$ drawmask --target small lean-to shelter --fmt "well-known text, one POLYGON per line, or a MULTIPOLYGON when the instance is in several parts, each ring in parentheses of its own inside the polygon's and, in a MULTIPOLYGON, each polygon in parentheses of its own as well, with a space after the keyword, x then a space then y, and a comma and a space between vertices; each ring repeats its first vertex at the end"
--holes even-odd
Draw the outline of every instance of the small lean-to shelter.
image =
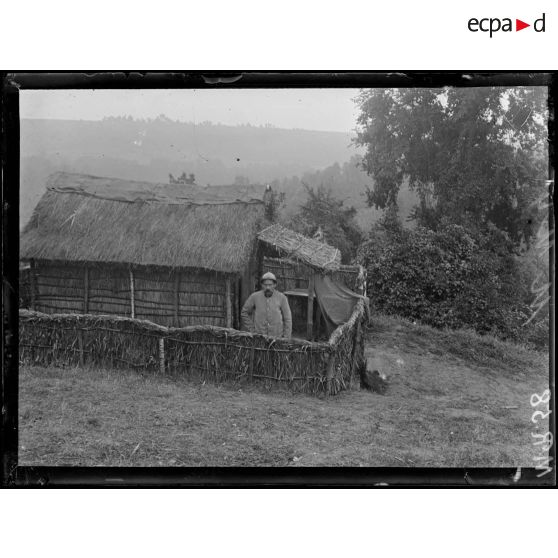
POLYGON ((200 186, 177 184, 161 184, 57 172, 48 179, 46 189, 20 239, 20 258, 28 264, 29 304, 31 309, 46 313, 113 314, 148 320, 166 326, 208 325, 230 327, 238 326, 239 310, 242 302, 252 291, 259 271, 256 232, 266 225, 266 201, 270 190, 263 186, 200 186))
POLYGON ((266 255, 279 256, 283 258, 264 258, 264 269, 275 272, 284 282, 283 288, 286 295, 294 301, 299 298, 306 299, 306 339, 317 339, 320 335, 320 327, 322 320, 328 336, 336 327, 348 321, 352 313, 357 300, 361 298, 363 293, 357 294, 345 284, 343 275, 363 275, 361 266, 341 266, 341 251, 316 238, 310 238, 277 224, 272 224, 258 233, 258 239, 266 248, 266 255))

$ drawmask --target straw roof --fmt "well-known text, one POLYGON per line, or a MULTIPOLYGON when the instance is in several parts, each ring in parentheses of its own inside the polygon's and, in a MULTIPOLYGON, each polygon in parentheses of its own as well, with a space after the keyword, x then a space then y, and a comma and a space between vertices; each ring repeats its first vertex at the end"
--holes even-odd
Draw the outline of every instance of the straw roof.
POLYGON ((334 271, 340 269, 341 259, 341 254, 339 250, 327 244, 308 237, 277 224, 273 224, 258 233, 258 239, 262 242, 271 246, 289 257, 300 261, 316 269, 330 271, 334 271))
POLYGON ((22 234, 20 242, 20 258, 81 262, 119 263, 205 269, 226 272, 241 272, 251 257, 257 231, 264 217, 264 187, 229 187, 216 187, 204 188, 181 185, 150 185, 146 183, 59 173, 49 179, 47 189, 22 234))

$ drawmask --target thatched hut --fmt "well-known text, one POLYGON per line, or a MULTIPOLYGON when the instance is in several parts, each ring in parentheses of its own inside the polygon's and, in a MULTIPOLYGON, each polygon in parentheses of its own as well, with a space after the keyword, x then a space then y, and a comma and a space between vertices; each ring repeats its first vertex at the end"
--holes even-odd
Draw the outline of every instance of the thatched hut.
POLYGON ((19 350, 21 362, 49 365, 93 365, 177 374, 206 381, 254 382, 271 388, 282 384, 296 392, 334 394, 351 386, 364 353, 363 325, 367 319, 366 299, 337 281, 335 275, 353 277, 355 270, 347 274, 340 265, 340 252, 324 243, 267 222, 269 191, 263 187, 202 187, 181 184, 163 185, 60 173, 49 178, 47 188, 21 238, 21 301, 35 311, 20 310, 19 350), (240 306, 257 284, 262 270, 278 265, 281 287, 293 301, 301 302, 301 328, 304 339, 284 339, 237 331, 240 306), (322 333, 312 328, 322 322, 322 333))
POLYGON ((241 302, 252 292, 261 264, 258 254, 256 233, 266 226, 266 205, 268 190, 262 186, 218 186, 205 188, 193 185, 158 184, 64 173, 57 173, 49 178, 46 190, 21 236, 20 257, 29 263, 29 304, 32 309, 46 313, 114 314, 147 320, 167 326, 210 325, 229 327, 237 326, 241 302))

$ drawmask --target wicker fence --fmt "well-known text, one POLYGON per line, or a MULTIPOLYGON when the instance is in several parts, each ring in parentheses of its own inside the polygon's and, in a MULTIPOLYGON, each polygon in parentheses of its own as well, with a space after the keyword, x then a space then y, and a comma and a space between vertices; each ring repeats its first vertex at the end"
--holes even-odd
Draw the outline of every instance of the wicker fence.
POLYGON ((351 385, 359 359, 363 358, 362 324, 365 318, 365 304, 360 300, 349 321, 336 329, 327 343, 280 339, 214 326, 191 326, 183 328, 171 328, 140 320, 123 317, 75 314, 46 314, 20 309, 19 341, 20 363, 62 366, 79 366, 92 365, 110 368, 122 368, 201 379, 218 383, 254 383, 270 389, 279 384, 295 392, 335 394, 351 385))

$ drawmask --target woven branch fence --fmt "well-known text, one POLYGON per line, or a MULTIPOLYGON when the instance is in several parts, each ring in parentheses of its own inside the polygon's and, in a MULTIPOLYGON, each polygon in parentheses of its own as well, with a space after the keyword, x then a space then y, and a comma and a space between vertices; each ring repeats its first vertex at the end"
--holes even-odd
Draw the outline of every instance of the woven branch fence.
POLYGON ((123 368, 175 376, 183 376, 216 383, 253 383, 269 389, 281 384, 292 391, 313 394, 335 394, 350 387, 355 375, 355 369, 364 354, 362 327, 365 316, 364 302, 359 301, 349 321, 336 329, 328 342, 314 342, 280 339, 214 326, 191 326, 183 328, 171 328, 132 318, 103 315, 75 314, 47 314, 21 309, 19 313, 19 355, 21 363, 60 366, 80 366, 91 365, 116 369, 123 368))

